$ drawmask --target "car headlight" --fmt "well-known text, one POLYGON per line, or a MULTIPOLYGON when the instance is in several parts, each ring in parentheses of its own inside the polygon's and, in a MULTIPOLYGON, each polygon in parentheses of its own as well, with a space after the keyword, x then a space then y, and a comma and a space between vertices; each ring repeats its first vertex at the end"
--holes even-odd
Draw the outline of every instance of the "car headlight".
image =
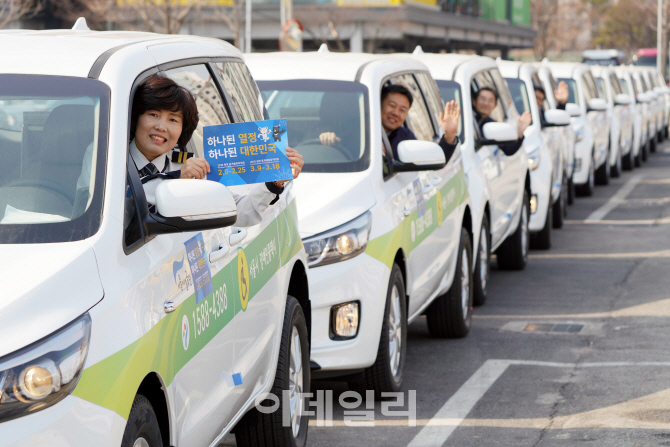
POLYGON ((528 153, 528 162, 529 168, 531 171, 535 170, 539 167, 540 161, 540 152, 539 147, 528 153))
POLYGON ((325 265, 353 258, 364 251, 368 242, 371 224, 371 212, 366 213, 351 221, 339 227, 316 236, 310 237, 303 240, 309 267, 325 265))
POLYGON ((59 402, 73 391, 81 375, 89 346, 91 319, 87 313, 76 320, 48 337, 21 350, 0 359, 0 422, 20 417, 46 408, 59 402))

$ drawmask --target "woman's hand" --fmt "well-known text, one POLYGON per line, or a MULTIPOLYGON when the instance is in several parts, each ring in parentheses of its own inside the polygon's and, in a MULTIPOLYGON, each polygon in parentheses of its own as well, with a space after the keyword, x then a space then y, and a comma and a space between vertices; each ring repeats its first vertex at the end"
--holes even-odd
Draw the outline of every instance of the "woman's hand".
POLYGON ((182 165, 180 179, 204 179, 210 171, 210 164, 204 159, 194 158, 190 158, 182 165))
POLYGON ((525 112, 519 117, 518 122, 518 135, 519 139, 523 138, 524 134, 524 131, 528 128, 531 123, 532 119, 530 112, 525 112))
POLYGON ((569 88, 568 84, 564 81, 561 81, 558 85, 558 89, 554 92, 556 100, 559 104, 565 104, 568 102, 569 98, 569 88))
POLYGON ((327 146, 332 146, 337 143, 341 142, 341 139, 333 132, 325 132, 320 134, 319 139, 322 145, 327 146))
POLYGON ((452 100, 445 105, 444 112, 440 112, 439 117, 440 124, 445 133, 444 138, 447 143, 454 143, 458 129, 461 110, 456 101, 452 100))
MULTIPOLYGON (((291 163, 293 178, 294 179, 298 178, 304 164, 303 156, 294 149, 287 147, 286 149, 286 153, 291 163)), ((283 187, 286 181, 276 181, 275 184, 279 187, 283 187)))

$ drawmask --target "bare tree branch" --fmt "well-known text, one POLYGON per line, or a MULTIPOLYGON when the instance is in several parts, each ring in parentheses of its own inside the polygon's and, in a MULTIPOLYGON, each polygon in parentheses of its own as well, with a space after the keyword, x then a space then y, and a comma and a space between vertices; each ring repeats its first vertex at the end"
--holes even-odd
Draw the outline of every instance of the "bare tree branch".
POLYGON ((33 17, 43 9, 45 5, 44 0, 0 0, 0 29, 2 29, 10 23, 14 21, 33 17))

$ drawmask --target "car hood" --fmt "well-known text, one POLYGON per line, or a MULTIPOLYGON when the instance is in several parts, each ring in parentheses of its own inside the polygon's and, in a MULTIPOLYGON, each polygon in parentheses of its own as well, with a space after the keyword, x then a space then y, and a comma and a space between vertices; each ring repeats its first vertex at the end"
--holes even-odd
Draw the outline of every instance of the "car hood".
POLYGON ((103 292, 94 252, 90 244, 85 241, 63 243, 10 245, 0 245, 0 327, 0 357, 22 348, 56 331, 85 312, 103 298, 103 292))
POLYGON ((359 172, 357 173, 303 173, 298 180, 294 181, 296 191, 299 225, 301 238, 309 237, 337 227, 359 216, 374 206, 376 202, 373 189, 368 178, 368 172, 359 172))

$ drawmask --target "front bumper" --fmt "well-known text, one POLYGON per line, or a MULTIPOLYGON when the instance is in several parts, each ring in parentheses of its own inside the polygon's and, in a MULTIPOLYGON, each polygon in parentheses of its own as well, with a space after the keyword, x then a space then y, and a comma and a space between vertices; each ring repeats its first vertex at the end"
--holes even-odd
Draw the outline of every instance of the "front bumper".
POLYGON ((531 190, 532 198, 535 198, 537 205, 534 213, 531 212, 528 228, 530 232, 536 232, 540 231, 544 228, 546 219, 548 214, 548 209, 553 203, 550 192, 552 188, 552 169, 550 157, 542 155, 539 166, 535 170, 530 172, 531 190))
POLYGON ((587 183, 589 175, 590 166, 592 162, 592 153, 593 143, 592 138, 585 137, 580 141, 576 142, 575 147, 575 168, 573 172, 573 181, 575 185, 582 185, 587 183))
POLYGON ((371 366, 376 359, 385 307, 390 270, 385 264, 363 252, 357 257, 341 262, 309 269, 308 274, 312 312, 311 360, 319 365, 319 372, 341 370, 355 370, 371 366), (360 301, 360 317, 358 334, 355 338, 347 340, 331 340, 331 307, 351 301, 360 301))

